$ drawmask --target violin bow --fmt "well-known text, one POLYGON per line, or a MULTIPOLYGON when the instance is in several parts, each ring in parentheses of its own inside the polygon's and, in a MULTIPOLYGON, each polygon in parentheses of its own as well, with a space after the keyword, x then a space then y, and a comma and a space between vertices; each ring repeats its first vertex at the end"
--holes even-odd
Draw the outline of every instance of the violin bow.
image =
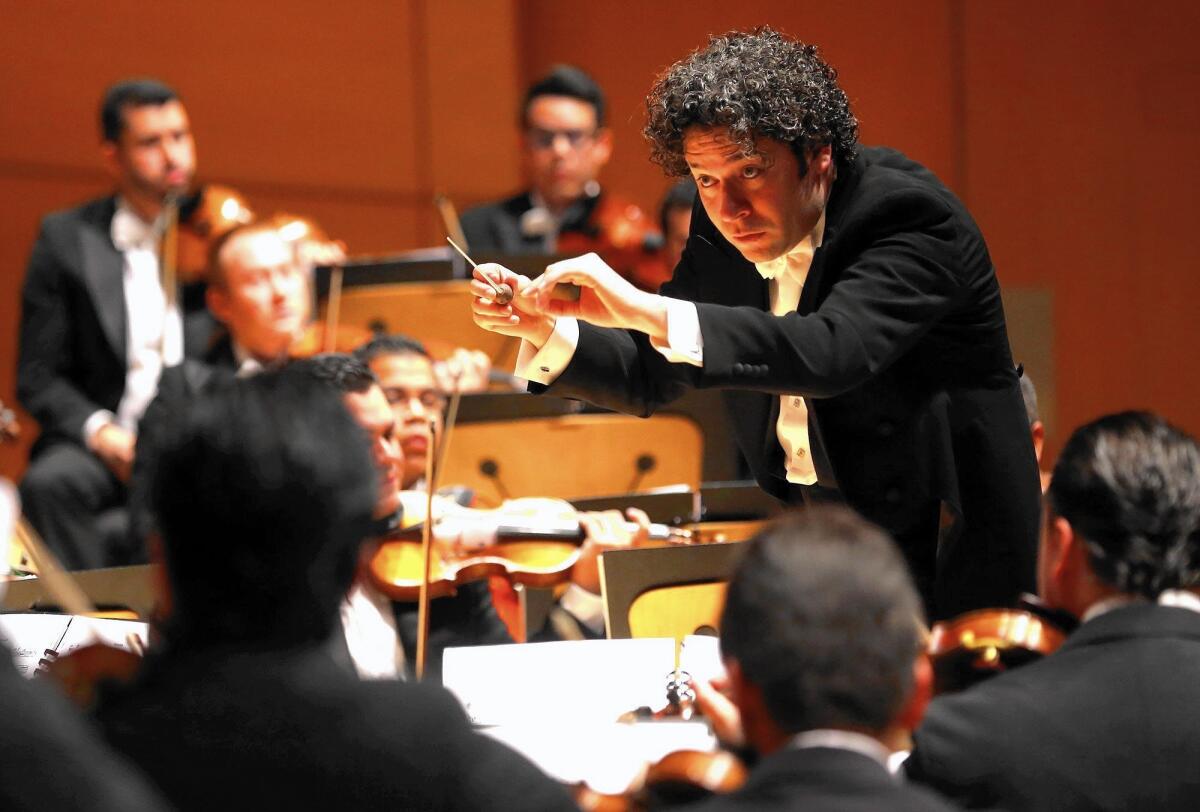
POLYGON ((427 486, 426 499, 426 515, 422 530, 422 567, 423 575, 418 598, 418 623, 416 653, 416 673, 418 682, 423 679, 428 639, 429 588, 432 552, 433 500, 437 484, 434 477, 440 475, 461 399, 461 390, 457 383, 460 376, 455 376, 455 386, 451 396, 445 427, 440 438, 436 436, 435 423, 431 420, 428 425, 429 438, 425 477, 427 486))

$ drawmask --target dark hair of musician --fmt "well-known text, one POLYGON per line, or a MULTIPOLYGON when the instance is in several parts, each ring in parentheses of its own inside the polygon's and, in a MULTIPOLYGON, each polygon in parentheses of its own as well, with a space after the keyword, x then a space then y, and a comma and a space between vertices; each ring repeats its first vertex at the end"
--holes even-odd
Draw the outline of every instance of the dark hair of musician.
POLYGON ((1051 516, 1064 518, 1087 543, 1090 565, 1098 578, 1121 591, 1154 599, 1164 590, 1200 586, 1200 450, 1195 439, 1153 413, 1131 411, 1103 417, 1078 429, 1067 442, 1058 459, 1046 497, 1051 516))
POLYGON ((339 353, 326 353, 295 361, 289 365, 288 369, 297 374, 305 375, 330 387, 339 394, 365 393, 373 386, 378 384, 378 379, 365 363, 354 355, 339 353))
POLYGON ((527 90, 521 106, 521 127, 528 127, 528 109, 534 100, 543 96, 560 96, 573 98, 588 104, 594 108, 597 128, 604 128, 606 107, 605 97, 599 85, 584 71, 576 66, 561 64, 555 66, 544 76, 532 84, 527 90))
POLYGON ((168 433, 156 464, 151 500, 162 536, 173 609, 164 629, 168 640, 184 646, 224 644, 287 647, 326 639, 336 627, 338 606, 353 580, 361 543, 370 528, 376 497, 376 474, 365 435, 346 410, 339 396, 322 382, 284 370, 233 382, 194 399, 168 433))
POLYGON ((431 357, 425 346, 416 339, 400 334, 378 334, 354 350, 354 356, 364 363, 369 365, 374 359, 382 356, 415 354, 427 358, 431 357))
POLYGON ((921 645, 917 623, 922 616, 922 607, 901 554, 886 533, 842 506, 810 508, 773 524, 753 538, 729 585, 720 631, 722 654, 737 661, 746 679, 762 691, 770 715, 779 728, 790 733, 823 728, 885 730, 900 709, 912 686, 914 660, 921 645))
POLYGON ((665 238, 668 232, 668 215, 672 212, 678 210, 692 210, 697 197, 697 189, 694 180, 689 176, 680 179, 673 184, 664 196, 660 204, 659 215, 661 230, 665 238))
POLYGON ((747 32, 735 31, 711 37, 708 45, 671 66, 657 79, 646 100, 648 121, 643 131, 651 147, 651 159, 669 175, 680 176, 690 173, 683 152, 683 135, 692 126, 725 128, 746 156, 754 154, 756 137, 766 137, 789 143, 798 160, 803 176, 807 165, 806 151, 830 144, 836 165, 845 166, 854 159, 857 149, 858 124, 845 94, 837 82, 837 72, 822 59, 817 47, 788 38, 767 26, 747 32))
POLYGON ((159 106, 178 99, 178 94, 170 87, 158 80, 149 78, 123 80, 106 89, 101 105, 100 120, 102 137, 104 141, 116 142, 125 128, 124 114, 127 107, 159 106))

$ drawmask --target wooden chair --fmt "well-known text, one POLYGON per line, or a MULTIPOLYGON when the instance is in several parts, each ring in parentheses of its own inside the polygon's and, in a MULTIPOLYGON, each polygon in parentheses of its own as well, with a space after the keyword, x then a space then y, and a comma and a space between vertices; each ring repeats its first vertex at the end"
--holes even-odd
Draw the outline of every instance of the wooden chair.
POLYGON ((728 580, 744 547, 741 542, 720 543, 627 549, 605 552, 600 559, 600 575, 608 638, 653 637, 673 637, 678 641, 691 634, 717 631, 728 580))
POLYGON ((698 489, 702 471, 703 437, 698 427, 688 418, 676 415, 658 416, 645 419, 613 414, 575 415, 461 424, 454 429, 440 481, 466 485, 474 490, 480 506, 493 506, 510 497, 538 496, 568 499, 603 493, 623 493, 679 484, 698 489))

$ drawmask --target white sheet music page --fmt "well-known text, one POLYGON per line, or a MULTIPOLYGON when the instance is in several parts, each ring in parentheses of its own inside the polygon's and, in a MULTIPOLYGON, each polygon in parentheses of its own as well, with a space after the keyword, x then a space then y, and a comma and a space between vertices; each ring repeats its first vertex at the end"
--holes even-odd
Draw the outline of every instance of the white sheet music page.
POLYGON ((459 698, 475 725, 498 725, 549 720, 613 722, 622 714, 642 706, 659 709, 666 705, 665 686, 674 666, 674 641, 669 638, 648 638, 640 639, 567 641, 447 648, 443 665, 443 684, 459 698))
POLYGON ((148 642, 148 624, 144 622, 46 613, 13 613, 0 615, 0 644, 10 650, 17 669, 23 676, 32 677, 41 659, 46 656, 47 650, 57 650, 58 656, 64 656, 78 648, 97 642, 103 642, 120 649, 130 650, 129 636, 137 637, 144 649, 148 642))

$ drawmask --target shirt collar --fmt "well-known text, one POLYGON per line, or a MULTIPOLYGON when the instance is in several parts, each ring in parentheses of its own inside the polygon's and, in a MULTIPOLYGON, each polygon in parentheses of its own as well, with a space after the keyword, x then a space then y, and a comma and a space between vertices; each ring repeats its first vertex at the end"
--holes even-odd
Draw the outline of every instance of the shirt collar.
MULTIPOLYGON (((1124 594, 1118 594, 1095 603, 1086 610, 1081 619, 1082 624, 1118 608, 1136 603, 1147 603, 1146 598, 1124 594)), ((1188 609, 1193 611, 1200 612, 1200 597, 1187 590, 1164 590, 1159 596, 1157 600, 1158 605, 1188 609)))
POLYGON ((865 734, 846 730, 828 729, 818 729, 801 732, 793 737, 787 745, 793 749, 828 748, 846 750, 865 755, 886 768, 888 764, 889 752, 878 740, 865 734))
POLYGON ((121 252, 139 249, 155 250, 157 239, 155 225, 141 219, 123 198, 118 198, 111 224, 111 236, 114 246, 121 252))
POLYGON ((822 244, 825 225, 825 212, 823 208, 817 223, 811 232, 802 239, 797 244, 780 256, 767 261, 754 263, 757 271, 766 281, 774 280, 790 269, 801 267, 806 270, 811 264, 812 258, 815 252, 822 244))

